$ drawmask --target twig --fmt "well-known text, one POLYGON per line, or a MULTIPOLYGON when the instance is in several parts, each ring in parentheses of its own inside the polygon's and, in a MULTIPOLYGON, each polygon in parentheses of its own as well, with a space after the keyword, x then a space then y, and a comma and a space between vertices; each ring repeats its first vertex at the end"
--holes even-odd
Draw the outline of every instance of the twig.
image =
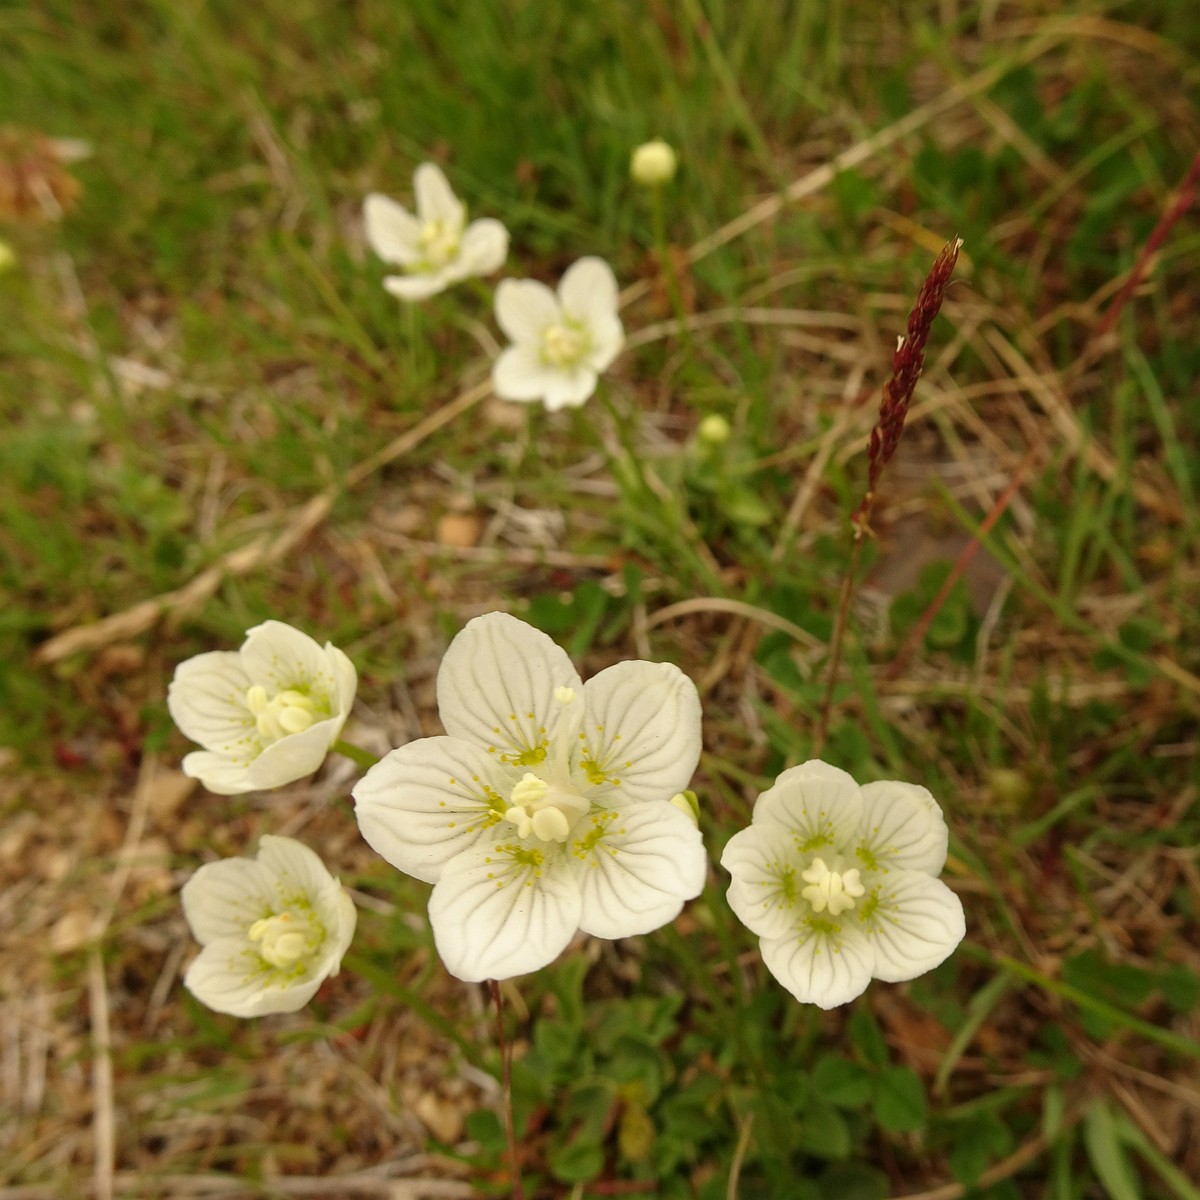
POLYGON ((93 1057, 92 1071, 94 1167, 92 1189, 96 1200, 112 1200, 114 1195, 115 1129, 110 1013, 103 961, 99 944, 94 943, 88 955, 88 988, 93 1057))
MULTIPOLYGON (((363 1197, 369 1200, 468 1200, 477 1194, 469 1183, 442 1179, 392 1178, 364 1173, 326 1178, 272 1175, 261 1181, 252 1181, 218 1173, 207 1175, 161 1175, 140 1172, 118 1172, 113 1179, 115 1196, 139 1196, 210 1197, 214 1200, 250 1200, 280 1195, 321 1198, 335 1194, 346 1197, 363 1197)), ((0 1200, 58 1200, 63 1194, 60 1185, 48 1183, 0 1187, 0 1200)), ((83 1191, 90 1196, 96 1196, 91 1186, 85 1185, 83 1191)))
POLYGON ((777 614, 742 601, 720 597, 696 597, 660 608, 647 618, 644 628, 649 629, 679 617, 699 612, 719 612, 748 619, 785 633, 800 643, 811 648, 822 648, 824 644, 819 638, 777 614))

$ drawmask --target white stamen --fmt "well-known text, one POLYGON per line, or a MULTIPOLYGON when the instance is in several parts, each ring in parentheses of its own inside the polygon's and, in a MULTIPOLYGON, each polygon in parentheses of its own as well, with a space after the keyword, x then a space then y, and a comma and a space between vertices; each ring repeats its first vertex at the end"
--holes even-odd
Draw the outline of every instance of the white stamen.
POLYGON ((555 688, 554 693, 554 697, 557 702, 564 706, 572 704, 575 699, 576 694, 573 688, 565 686, 560 686, 555 688))
POLYGON ((856 867, 844 872, 831 871, 822 858, 817 857, 800 877, 810 885, 801 891, 800 895, 811 903, 814 913, 820 913, 827 910, 831 916, 836 916, 855 907, 856 898, 865 895, 865 889, 860 881, 860 872, 856 867))
POLYGON ((247 689, 245 698, 247 707, 254 717, 257 731, 262 738, 269 743, 291 734, 302 732, 314 724, 317 714, 317 702, 295 689, 286 689, 271 699, 263 685, 253 685, 247 689))
POLYGON ((257 920, 250 928, 247 935, 251 941, 260 943, 259 955, 272 966, 281 967, 291 966, 311 953, 309 939, 310 930, 297 927, 297 920, 290 911, 257 920))
POLYGON ((523 839, 532 836, 544 842, 565 842, 575 821, 589 809, 588 801, 572 791, 554 787, 534 774, 528 773, 512 788, 511 803, 503 816, 517 827, 517 835, 523 839))

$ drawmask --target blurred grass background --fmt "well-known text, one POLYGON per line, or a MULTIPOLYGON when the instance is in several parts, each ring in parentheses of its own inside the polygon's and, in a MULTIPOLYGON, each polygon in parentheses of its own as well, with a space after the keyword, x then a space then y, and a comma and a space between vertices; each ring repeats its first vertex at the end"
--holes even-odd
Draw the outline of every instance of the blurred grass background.
POLYGON ((673 930, 628 944, 588 944, 509 994, 529 1189, 540 1196, 1195 1198, 1200 1166, 1197 718, 1199 700, 1197 217, 1180 219, 1110 337, 1095 329, 1197 152, 1200 21, 1189 4, 681 0, 677 3, 144 3, 0 6, 0 234, 17 260, 0 278, 0 766, 3 1049, 0 1196, 504 1195, 491 1037, 476 992, 443 976, 422 917, 426 889, 389 871, 363 848, 347 811, 348 765, 273 796, 216 799, 188 788, 163 699, 173 665, 275 616, 346 648, 363 677, 352 736, 377 751, 438 729, 431 682, 446 641, 474 613, 503 606, 551 631, 590 673, 631 654, 678 661, 706 696, 706 753, 697 783, 713 858, 775 772, 811 754, 825 654, 880 384, 918 282, 944 240, 966 239, 909 427, 884 489, 824 756, 860 777, 919 780, 942 801, 955 834, 948 878, 968 907, 969 943, 936 973, 829 1015, 798 1008, 768 977, 725 906, 721 871, 673 930), (609 377, 617 423, 597 405, 559 416, 483 401, 379 468, 347 474, 485 377, 497 338, 485 293, 466 287, 409 310, 383 292, 358 220, 368 190, 409 200, 412 167, 436 158, 476 215, 499 216, 513 233, 507 273, 553 279, 580 254, 601 254, 639 295, 623 313, 632 344, 609 377), (178 985, 192 948, 174 892, 202 858, 248 852, 263 831, 301 836, 354 888, 364 911, 353 959, 307 1014, 243 1025, 205 1012, 178 985), (672 142, 683 164, 664 200, 686 331, 676 329, 646 200, 627 179, 630 149, 653 135, 672 142), (707 254, 687 255, 709 234, 858 145, 857 163, 707 254), (1017 493, 913 655, 903 640, 1016 474, 1017 493), (711 412, 730 420, 731 441, 706 452, 694 432, 711 412), (65 167, 38 136, 85 140, 91 156, 65 167), (143 609, 223 563, 202 588, 143 609), (634 440, 644 477, 629 469, 620 434, 634 440))

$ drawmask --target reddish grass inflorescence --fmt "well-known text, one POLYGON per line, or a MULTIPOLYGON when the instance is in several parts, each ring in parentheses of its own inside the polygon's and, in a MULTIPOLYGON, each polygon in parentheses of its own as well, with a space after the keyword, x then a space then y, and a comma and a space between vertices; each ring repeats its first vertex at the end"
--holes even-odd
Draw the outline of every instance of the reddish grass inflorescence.
POLYGON ((861 538, 869 527, 869 516, 875 500, 877 484, 883 469, 893 456, 898 446, 916 384, 923 370, 925 349, 933 323, 940 310, 946 289, 954 270, 963 239, 957 238, 945 246, 936 259, 919 292, 914 306, 909 315, 906 334, 900 339, 892 360, 892 375, 884 387, 878 420, 871 433, 868 452, 869 462, 867 492, 853 516, 856 538, 861 538))

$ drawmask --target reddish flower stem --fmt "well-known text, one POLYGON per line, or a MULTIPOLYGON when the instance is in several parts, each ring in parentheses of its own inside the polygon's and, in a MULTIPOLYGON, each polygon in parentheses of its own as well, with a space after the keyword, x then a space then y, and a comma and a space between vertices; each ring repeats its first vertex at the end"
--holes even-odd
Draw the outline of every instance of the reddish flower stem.
POLYGON ((1166 208, 1141 250, 1127 278, 1093 332, 1093 340, 1098 340, 1110 331, 1127 302, 1146 275, 1152 257, 1162 245, 1172 228, 1191 206, 1195 200, 1200 178, 1200 151, 1191 164, 1174 199, 1166 208))

